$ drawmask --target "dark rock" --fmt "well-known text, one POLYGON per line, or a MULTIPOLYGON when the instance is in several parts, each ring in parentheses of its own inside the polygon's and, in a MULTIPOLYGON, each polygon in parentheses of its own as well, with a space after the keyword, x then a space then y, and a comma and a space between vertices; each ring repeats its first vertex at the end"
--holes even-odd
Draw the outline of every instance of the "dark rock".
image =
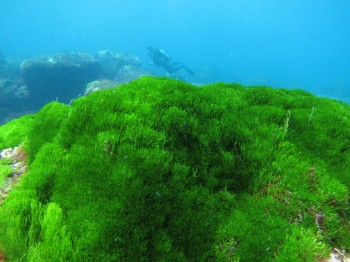
POLYGON ((13 81, 6 79, 1 79, 0 82, 0 101, 8 96, 12 94, 16 87, 15 83, 13 81))
POLYGON ((10 109, 14 109, 18 106, 17 104, 21 101, 28 96, 28 91, 25 85, 18 85, 21 84, 7 79, 1 79, 0 82, 0 103, 1 107, 5 107, 10 109))
POLYGON ((6 79, 2 79, 0 82, 0 125, 16 117, 20 116, 20 112, 28 110, 27 106, 28 91, 26 87, 19 82, 14 81, 6 79))
POLYGON ((51 55, 36 57, 23 61, 20 68, 22 76, 30 92, 31 101, 35 107, 39 107, 50 101, 58 99, 61 102, 67 103, 84 91, 86 84, 96 79, 98 79, 102 72, 102 68, 100 64, 92 55, 85 53, 59 53, 51 55))
POLYGON ((20 76, 20 72, 19 67, 20 67, 21 59, 17 57, 6 57, 6 60, 0 53, 0 125, 8 121, 21 115, 21 112, 27 112, 28 108, 27 107, 27 98, 29 97, 29 93, 27 88, 24 84, 20 76))

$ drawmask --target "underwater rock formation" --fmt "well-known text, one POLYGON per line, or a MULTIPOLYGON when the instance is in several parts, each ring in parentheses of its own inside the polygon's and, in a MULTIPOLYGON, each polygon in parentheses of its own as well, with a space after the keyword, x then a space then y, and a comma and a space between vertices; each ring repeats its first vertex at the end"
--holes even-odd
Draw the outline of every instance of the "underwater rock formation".
POLYGON ((102 73, 102 68, 98 61, 91 55, 87 53, 58 53, 50 55, 31 58, 22 62, 21 67, 21 74, 29 90, 32 101, 35 106, 41 106, 50 101, 57 99, 62 102, 67 103, 72 99, 82 93, 87 83, 88 83, 99 78, 102 73))
POLYGON ((350 165, 350 106, 334 100, 316 97, 302 90, 273 89, 266 87, 246 87, 236 84, 217 83, 198 87, 182 82, 165 78, 143 77, 117 88, 99 91, 77 99, 70 105, 53 102, 46 105, 37 114, 21 117, 0 127, 0 150, 21 144, 28 155, 27 163, 29 172, 23 176, 20 186, 10 192, 0 208, 0 247, 9 260, 42 261, 256 261, 306 261, 318 261, 329 256, 332 250, 348 251, 350 247, 349 203, 350 165))
POLYGON ((24 98, 28 96, 28 91, 26 87, 27 86, 21 85, 23 86, 18 86, 18 84, 13 81, 7 79, 4 79, 0 80, 0 104, 3 106, 9 107, 13 107, 14 105, 13 104, 15 100, 24 98))
POLYGON ((84 95, 88 95, 92 92, 113 88, 119 86, 119 85, 127 83, 140 77, 151 74, 150 72, 145 70, 140 67, 125 65, 119 70, 117 75, 116 76, 113 81, 112 81, 108 79, 101 79, 90 82, 86 87, 84 94, 84 95))
POLYGON ((69 102, 73 99, 82 94, 86 94, 94 90, 100 90, 116 86, 130 81, 144 75, 150 75, 150 73, 142 68, 140 61, 136 56, 125 53, 117 52, 113 52, 109 50, 100 50, 96 56, 86 53, 59 53, 43 56, 34 57, 23 61, 17 58, 5 58, 0 55, 0 124, 6 122, 27 112, 35 112, 46 103, 55 100, 65 103, 69 102))
POLYGON ((23 106, 21 105, 25 100, 28 96, 28 91, 26 87, 23 83, 20 78, 17 60, 13 59, 7 59, 3 58, 0 52, 0 125, 7 116, 8 116, 8 112, 13 112, 18 110, 22 110, 23 106), (10 60, 9 62, 6 60, 10 60))
POLYGON ((19 58, 7 57, 6 59, 2 58, 2 59, 0 62, 0 79, 3 79, 16 80, 20 77, 20 73, 19 66, 20 62, 21 62, 19 58))
POLYGON ((103 67, 103 75, 108 79, 102 79, 96 80, 88 84, 85 91, 85 95, 90 93, 93 91, 102 90, 115 87, 121 84, 127 83, 140 77, 146 75, 150 75, 152 73, 142 68, 139 58, 137 56, 125 53, 114 52, 110 50, 100 50, 97 54, 97 59, 103 67))
POLYGON ((115 87, 117 87, 118 84, 110 80, 106 79, 99 79, 101 80, 96 80, 91 82, 88 84, 87 85, 85 90, 84 95, 87 95, 93 92, 102 90, 109 89, 115 87))
POLYGON ((120 84, 128 83, 129 82, 138 78, 142 76, 151 75, 152 75, 152 73, 138 66, 129 65, 125 65, 120 69, 114 79, 114 81, 120 84))
POLYGON ((11 115, 17 117, 19 112, 25 110, 25 104, 27 100, 28 96, 28 91, 25 85, 21 85, 11 80, 6 79, 2 79, 0 82, 0 124, 6 121, 11 115))
POLYGON ((118 52, 114 52, 110 50, 100 50, 97 54, 97 60, 99 61, 103 68, 105 77, 112 80, 116 77, 120 70, 125 66, 141 67, 141 64, 139 58, 134 55, 133 55, 126 53, 118 52))

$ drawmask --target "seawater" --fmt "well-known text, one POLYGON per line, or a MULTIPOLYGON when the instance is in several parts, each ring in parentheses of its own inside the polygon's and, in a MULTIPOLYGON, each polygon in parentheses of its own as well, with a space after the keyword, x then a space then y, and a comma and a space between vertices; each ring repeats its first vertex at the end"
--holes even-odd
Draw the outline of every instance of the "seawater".
POLYGON ((350 2, 346 0, 296 0, 290 1, 282 0, 201 0, 59 0, 2 0, 0 4, 0 51, 4 57, 15 57, 20 59, 59 52, 86 52, 95 53, 99 50, 104 49, 134 54, 140 58, 144 66, 152 68, 146 53, 146 46, 163 47, 175 61, 180 61, 193 69, 196 73, 190 82, 214 82, 218 81, 235 82, 247 85, 267 85, 275 87, 299 88, 321 95, 350 101, 350 34, 349 30, 350 20, 350 2))

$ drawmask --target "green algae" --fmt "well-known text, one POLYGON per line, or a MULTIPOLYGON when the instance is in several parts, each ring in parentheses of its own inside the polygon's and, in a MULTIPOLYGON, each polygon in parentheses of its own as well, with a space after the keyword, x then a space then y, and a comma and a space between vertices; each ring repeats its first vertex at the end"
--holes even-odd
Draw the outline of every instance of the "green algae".
POLYGON ((24 142, 32 123, 34 122, 34 115, 26 115, 16 119, 15 119, 11 121, 5 125, 0 126, 0 150, 7 148, 12 147, 18 146, 19 144, 24 142))
POLYGON ((12 173, 12 167, 7 165, 3 165, 1 160, 0 162, 0 188, 4 186, 5 185, 5 181, 8 176, 12 173))
POLYGON ((349 233, 350 133, 350 107, 344 103, 314 96, 301 90, 274 89, 266 87, 245 87, 235 84, 219 83, 198 87, 179 81, 163 78, 144 77, 118 88, 97 92, 76 100, 69 107, 56 102, 47 104, 42 110, 19 125, 12 122, 0 127, 0 141, 6 146, 25 141, 30 163, 29 174, 22 179, 21 186, 9 195, 0 210, 0 245, 10 260, 46 261, 253 261, 258 257, 260 261, 314 261, 328 255, 331 247, 348 249, 350 245, 349 233))

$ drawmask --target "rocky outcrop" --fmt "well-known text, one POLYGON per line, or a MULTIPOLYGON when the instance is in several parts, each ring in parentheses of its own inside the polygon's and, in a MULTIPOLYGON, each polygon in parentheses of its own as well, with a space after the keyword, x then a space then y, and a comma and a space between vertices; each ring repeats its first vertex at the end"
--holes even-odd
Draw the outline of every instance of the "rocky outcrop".
POLYGON ((142 76, 148 75, 152 75, 151 72, 148 71, 142 68, 142 67, 130 65, 125 65, 120 69, 114 79, 114 81, 120 84, 123 84, 129 82, 142 76))
POLYGON ((26 105, 27 104, 28 92, 26 86, 22 85, 21 82, 14 81, 7 79, 1 79, 0 82, 0 124, 1 124, 11 119, 19 116, 17 113, 22 112, 27 110, 26 105))
POLYGON ((11 80, 6 79, 2 79, 1 81, 0 79, 0 104, 1 106, 5 106, 9 108, 13 107, 13 103, 19 99, 20 99, 24 98, 28 96, 28 91, 25 86, 19 84, 11 80))
POLYGON ((110 50, 101 50, 97 53, 96 57, 103 69, 104 79, 101 79, 90 82, 86 87, 84 95, 88 95, 90 93, 98 90, 102 90, 116 87, 120 85, 131 81, 145 75, 151 75, 150 72, 142 68, 139 58, 137 56, 126 53, 114 52, 110 50))
POLYGON ((27 101, 29 97, 29 93, 20 76, 19 66, 21 61, 19 58, 6 57, 6 59, 0 54, 0 125, 12 119, 20 116, 22 112, 28 112, 27 101))
POLYGON ((36 57, 23 61, 20 68, 23 79, 30 92, 31 102, 34 106, 39 107, 50 101, 55 100, 66 103, 80 94, 84 92, 84 89, 87 83, 99 78, 102 73, 102 68, 99 62, 91 55, 87 53, 59 53, 51 55, 36 57))
POLYGON ((101 80, 96 80, 92 82, 91 82, 87 85, 85 90, 84 95, 87 95, 91 93, 96 91, 103 90, 116 87, 118 86, 118 84, 110 80, 106 79, 99 79, 101 80))
POLYGON ((21 59, 0 56, 0 125, 15 117, 22 115, 23 113, 34 112, 50 101, 57 100, 64 103, 68 103, 81 94, 85 95, 97 90, 112 88, 135 79, 144 75, 151 75, 151 73, 142 68, 141 63, 138 57, 131 54, 120 52, 115 52, 108 50, 101 50, 95 55, 87 53, 58 53, 49 55, 33 57, 22 61, 21 59))
POLYGON ((86 87, 84 94, 85 95, 87 95, 93 92, 106 89, 118 87, 119 85, 127 83, 138 78, 142 76, 148 75, 152 74, 148 71, 147 71, 140 67, 136 66, 128 65, 124 65, 118 72, 113 81, 112 81, 108 79, 101 79, 90 82, 86 87))
POLYGON ((140 67, 141 65, 139 58, 133 55, 126 53, 118 52, 114 52, 110 50, 100 50, 97 54, 97 60, 99 61, 103 68, 104 72, 106 78, 110 79, 114 79, 122 68, 125 66, 129 66, 140 67))
POLYGON ((18 79, 20 75, 19 68, 21 61, 19 58, 11 57, 7 57, 5 61, 5 58, 1 57, 1 53, 0 55, 0 79, 9 79, 13 80, 14 79, 18 79))

